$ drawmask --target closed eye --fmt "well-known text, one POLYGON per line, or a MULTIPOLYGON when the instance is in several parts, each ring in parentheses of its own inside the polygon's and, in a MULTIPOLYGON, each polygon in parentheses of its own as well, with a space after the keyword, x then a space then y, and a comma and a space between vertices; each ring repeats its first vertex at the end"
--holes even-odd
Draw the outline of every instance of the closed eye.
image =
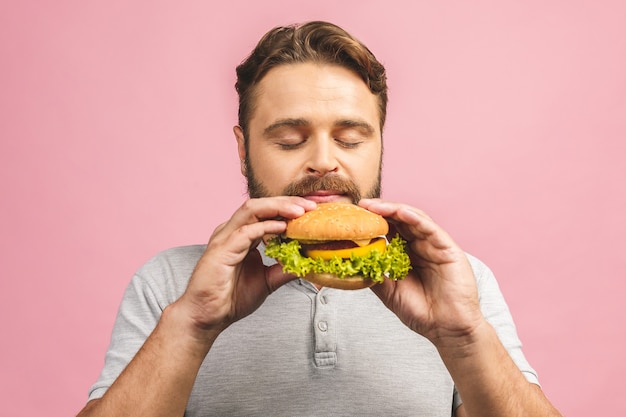
POLYGON ((357 148, 361 143, 362 145, 363 141, 348 141, 339 139, 335 139, 336 143, 337 143, 342 147, 348 149, 352 149, 357 148))
POLYGON ((295 138, 292 140, 276 140, 276 145, 282 150, 293 150, 298 148, 302 146, 306 143, 308 139, 307 138, 301 139, 303 138, 295 138))

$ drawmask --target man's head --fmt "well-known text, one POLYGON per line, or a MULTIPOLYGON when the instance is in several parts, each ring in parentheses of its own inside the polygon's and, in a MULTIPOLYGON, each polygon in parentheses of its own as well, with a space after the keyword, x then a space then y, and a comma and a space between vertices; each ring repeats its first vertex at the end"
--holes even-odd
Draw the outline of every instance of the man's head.
POLYGON ((316 194, 315 199, 324 200, 318 195, 328 191, 344 194, 356 202, 361 196, 374 197, 380 195, 380 167, 382 155, 382 131, 386 115, 387 93, 385 69, 364 45, 342 29, 332 24, 323 22, 311 22, 302 25, 275 28, 264 36, 248 58, 238 67, 236 88, 239 95, 239 126, 235 128, 242 165, 242 170, 248 181, 249 195, 255 197, 283 194, 307 195, 316 194), (274 171, 287 171, 277 176, 274 171))

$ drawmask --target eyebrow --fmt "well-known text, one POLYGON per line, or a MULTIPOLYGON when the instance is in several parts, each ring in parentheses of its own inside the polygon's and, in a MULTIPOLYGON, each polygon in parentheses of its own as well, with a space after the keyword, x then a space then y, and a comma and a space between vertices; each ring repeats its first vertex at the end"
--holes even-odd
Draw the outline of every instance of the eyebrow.
POLYGON ((364 121, 351 119, 343 119, 336 122, 335 123, 336 126, 346 128, 352 128, 360 130, 364 133, 371 135, 375 133, 374 127, 370 124, 364 121))
POLYGON ((269 136, 273 132, 281 128, 286 127, 302 127, 309 126, 312 124, 305 119, 301 118, 288 118, 284 119, 280 119, 266 127, 263 132, 263 136, 269 136))
MULTIPOLYGON (((284 127, 304 127, 311 126, 311 122, 303 118, 287 118, 283 119, 280 119, 266 127, 263 132, 263 136, 270 136, 275 131, 284 127)), ((337 127, 346 128, 352 128, 360 130, 366 134, 371 135, 375 133, 374 127, 370 124, 364 121, 351 119, 340 119, 333 124, 337 127)))

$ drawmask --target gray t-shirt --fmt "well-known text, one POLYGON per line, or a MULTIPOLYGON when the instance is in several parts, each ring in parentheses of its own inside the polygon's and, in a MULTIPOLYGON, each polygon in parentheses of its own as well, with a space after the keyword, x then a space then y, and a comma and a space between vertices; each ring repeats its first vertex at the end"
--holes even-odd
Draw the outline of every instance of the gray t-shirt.
MULTIPOLYGON (((256 312, 231 326, 219 336, 202 364, 187 406, 186 416, 383 416, 450 416, 460 401, 451 378, 433 345, 423 337, 409 330, 369 289, 349 291, 324 288, 319 291, 305 280, 294 280, 274 292, 256 312)), ((100 398, 136 353, 156 325, 163 309, 183 293, 193 270, 205 247, 200 245, 170 249, 149 260, 134 276, 123 297, 101 375, 91 389, 89 399, 100 398)), ((529 381, 538 383, 537 376, 524 357, 511 316, 492 273, 482 262, 469 256, 476 276, 482 310, 516 363, 529 381)), ((264 257, 264 263, 270 264, 275 261, 264 257)))

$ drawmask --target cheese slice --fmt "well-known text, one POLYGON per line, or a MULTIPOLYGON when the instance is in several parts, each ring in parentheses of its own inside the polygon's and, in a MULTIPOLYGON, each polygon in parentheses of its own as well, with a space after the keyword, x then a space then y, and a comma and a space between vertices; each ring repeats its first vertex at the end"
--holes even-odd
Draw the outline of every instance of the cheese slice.
POLYGON ((372 250, 376 249, 381 253, 385 252, 387 243, 385 239, 376 239, 373 243, 369 244, 370 240, 366 241, 365 245, 361 245, 358 243, 363 241, 356 242, 359 247, 352 248, 333 250, 321 250, 313 249, 308 251, 306 255, 312 258, 321 258, 328 261, 334 257, 345 258, 350 258, 353 254, 356 256, 363 256, 368 254, 372 250))

